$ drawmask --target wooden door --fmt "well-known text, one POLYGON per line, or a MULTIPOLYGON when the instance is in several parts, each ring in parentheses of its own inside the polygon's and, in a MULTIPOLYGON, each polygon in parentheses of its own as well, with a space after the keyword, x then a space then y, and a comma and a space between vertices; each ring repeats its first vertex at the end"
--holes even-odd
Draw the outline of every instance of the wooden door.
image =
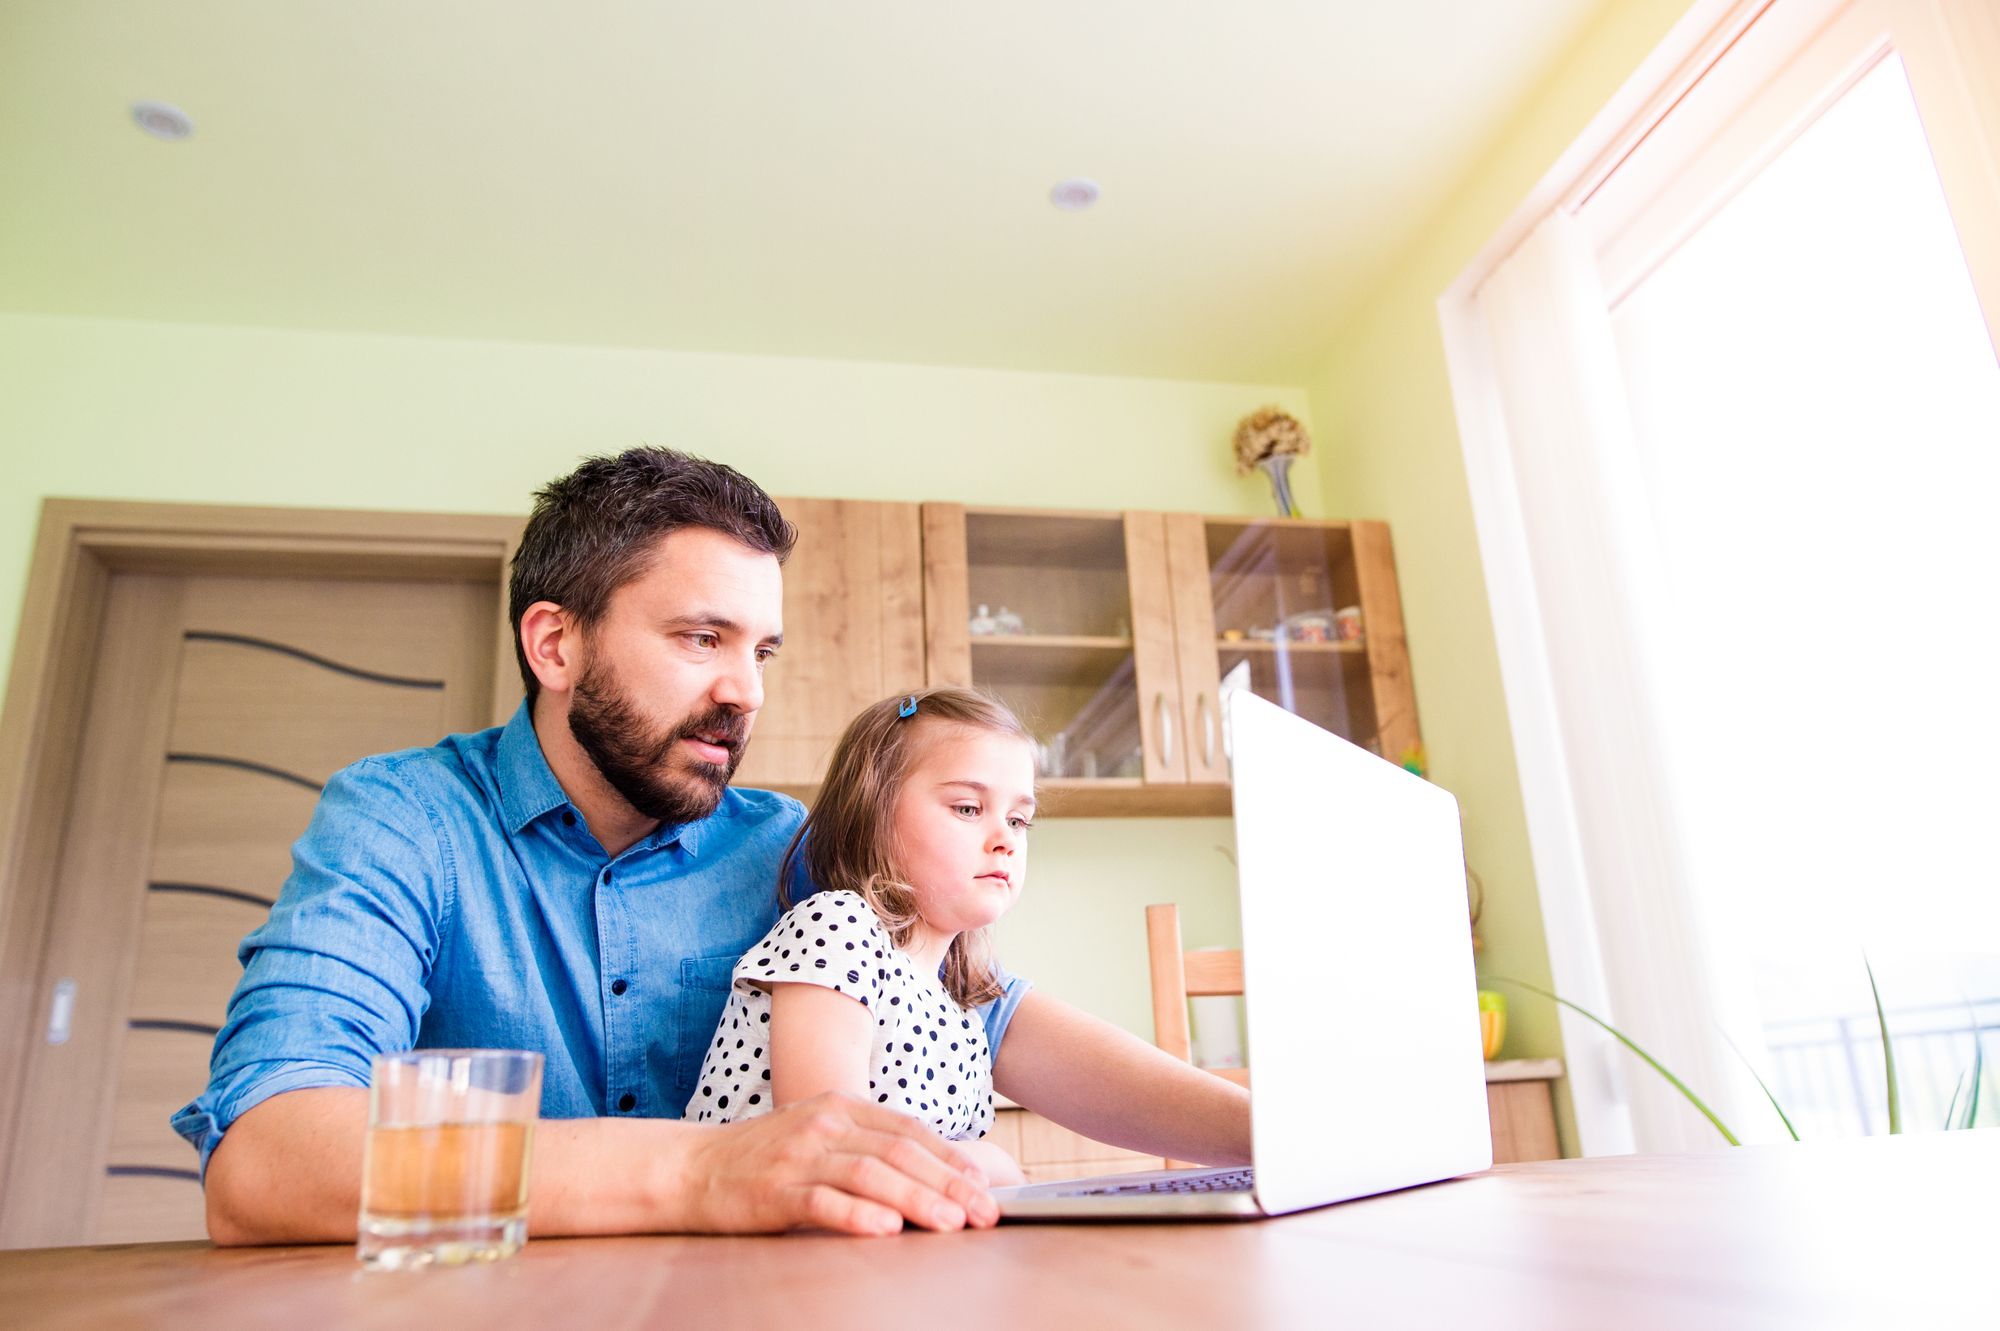
POLYGON ((765 675, 766 698, 734 783, 742 786, 779 789, 808 799, 822 778, 833 747, 849 720, 863 707, 896 691, 919 688, 924 682, 923 562, 920 511, 916 504, 782 498, 779 505, 798 530, 798 541, 784 571, 784 647, 765 675))
POLYGON ((0 1220, 0 1245, 20 1246, 197 1238, 205 1233, 194 1151, 169 1128, 169 1116, 205 1087, 212 1041, 239 973, 235 947, 264 917, 290 867, 289 847, 305 827, 325 779, 352 760, 490 724, 495 687, 494 628, 500 600, 495 582, 237 577, 114 572, 110 580, 41 967, 45 1027, 29 1049, 0 1220))

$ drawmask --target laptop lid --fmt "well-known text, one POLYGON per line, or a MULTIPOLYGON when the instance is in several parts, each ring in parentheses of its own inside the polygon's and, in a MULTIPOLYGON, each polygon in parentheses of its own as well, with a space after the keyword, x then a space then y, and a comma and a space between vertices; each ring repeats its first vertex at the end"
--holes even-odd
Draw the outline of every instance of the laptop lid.
POLYGON ((1442 1179, 1490 1167, 1491 1151, 1458 807, 1448 792, 1244 690, 1224 694, 1233 776, 1257 1201, 1274 1214, 1442 1179))

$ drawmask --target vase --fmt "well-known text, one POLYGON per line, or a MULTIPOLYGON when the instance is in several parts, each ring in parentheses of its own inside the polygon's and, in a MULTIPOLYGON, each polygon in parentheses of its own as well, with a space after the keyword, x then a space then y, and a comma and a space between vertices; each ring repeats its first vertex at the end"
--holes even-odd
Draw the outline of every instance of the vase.
POLYGON ((1264 458, 1257 465, 1269 478, 1280 515, 1287 517, 1296 517, 1300 515, 1291 493, 1288 475, 1294 456, 1281 454, 1264 458))

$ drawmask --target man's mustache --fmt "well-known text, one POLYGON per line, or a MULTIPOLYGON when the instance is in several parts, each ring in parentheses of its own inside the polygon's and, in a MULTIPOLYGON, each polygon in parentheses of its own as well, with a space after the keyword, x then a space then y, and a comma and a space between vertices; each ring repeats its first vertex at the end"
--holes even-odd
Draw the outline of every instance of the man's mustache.
POLYGON ((750 725, 748 717, 721 707, 685 720, 676 726, 661 749, 662 757, 675 741, 700 735, 713 736, 715 742, 734 753, 739 752, 747 741, 750 725))

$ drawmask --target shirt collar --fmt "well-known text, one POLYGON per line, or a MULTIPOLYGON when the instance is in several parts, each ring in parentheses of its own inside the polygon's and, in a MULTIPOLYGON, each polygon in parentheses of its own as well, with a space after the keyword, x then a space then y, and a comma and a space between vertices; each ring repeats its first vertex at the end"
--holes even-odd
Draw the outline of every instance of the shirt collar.
POLYGON ((525 699, 503 729, 498 746, 497 776, 500 788, 502 807, 510 833, 516 834, 536 819, 570 802, 548 764, 533 726, 529 704, 525 699))
MULTIPOLYGON (((706 818, 687 823, 669 825, 663 824, 646 842, 649 848, 658 849, 678 844, 683 853, 691 857, 697 856, 708 828, 722 816, 722 805, 718 804, 717 809, 706 818)), ((723 797, 725 804, 729 797, 729 792, 725 791, 723 797)))
MULTIPOLYGON (((533 726, 529 702, 524 700, 502 731, 498 749, 498 777, 503 808, 510 833, 516 834, 540 817, 571 803, 547 762, 533 726)), ((678 844, 688 856, 698 855, 709 826, 722 816, 722 805, 707 818, 683 824, 663 825, 643 841, 648 848, 656 849, 678 844)), ((723 801, 728 802, 731 793, 725 790, 723 801)))

